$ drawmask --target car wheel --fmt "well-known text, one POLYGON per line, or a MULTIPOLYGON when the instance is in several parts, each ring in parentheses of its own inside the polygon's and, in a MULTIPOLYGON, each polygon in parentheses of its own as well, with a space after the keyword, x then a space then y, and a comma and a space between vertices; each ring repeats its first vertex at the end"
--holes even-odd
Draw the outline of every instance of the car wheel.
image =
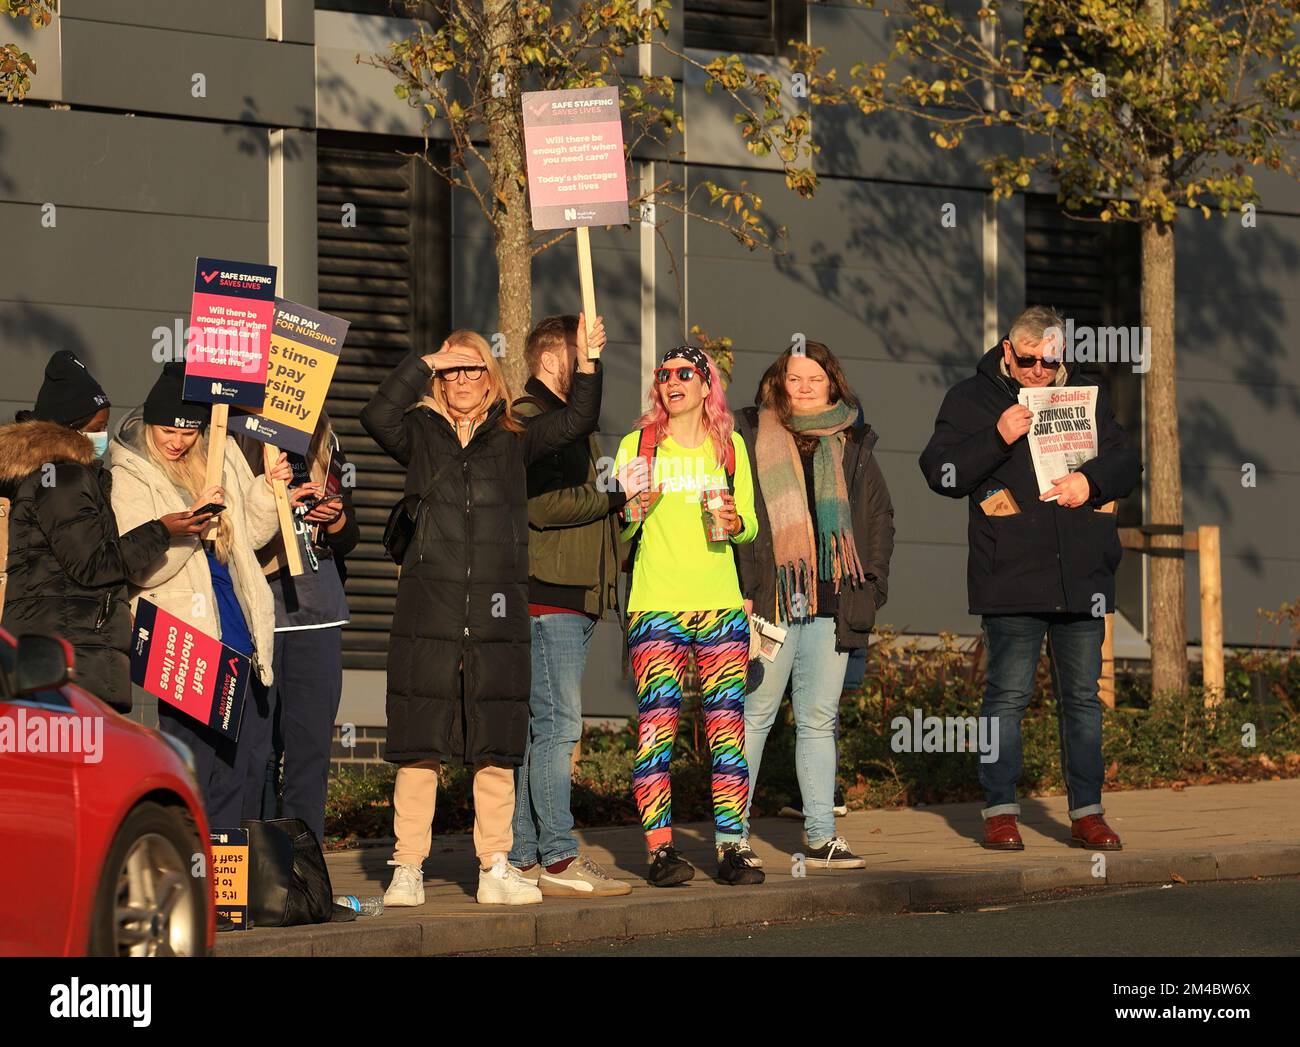
POLYGON ((193 875, 193 855, 204 853, 197 836, 177 810, 146 801, 133 809, 122 824, 109 851, 96 896, 89 953, 96 956, 195 956, 207 953, 207 910, 209 903, 206 877, 193 875))

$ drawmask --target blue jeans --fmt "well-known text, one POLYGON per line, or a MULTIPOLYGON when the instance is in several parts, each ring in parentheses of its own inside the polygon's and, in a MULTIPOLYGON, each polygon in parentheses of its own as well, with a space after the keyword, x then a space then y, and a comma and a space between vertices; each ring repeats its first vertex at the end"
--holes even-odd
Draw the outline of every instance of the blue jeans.
POLYGON ((750 776, 749 802, 746 808, 746 832, 764 744, 777 715, 787 684, 792 681, 791 694, 796 726, 796 767, 809 845, 814 848, 835 837, 833 805, 837 762, 836 745, 838 709, 850 653, 836 650, 835 618, 823 617, 791 625, 774 662, 763 662, 763 682, 745 699, 745 747, 750 776))
POLYGON ((581 736, 581 683, 595 623, 585 615, 557 613, 531 617, 531 679, 529 735, 522 764, 515 771, 515 812, 513 822, 513 844, 508 861, 522 869, 539 862, 547 866, 579 854, 570 806, 573 750, 581 736))
POLYGON ((1033 695, 1036 670, 1043 639, 1047 638, 1054 694, 1057 702, 1062 772, 1067 788, 1070 819, 1104 813, 1100 800, 1104 774, 1101 741, 1102 715, 1098 692, 1105 618, 1074 614, 985 615, 982 621, 988 655, 987 682, 980 716, 997 717, 1000 750, 997 761, 980 765, 980 780, 988 798, 983 817, 1020 813, 1015 791, 1022 771, 1021 720, 1033 695))

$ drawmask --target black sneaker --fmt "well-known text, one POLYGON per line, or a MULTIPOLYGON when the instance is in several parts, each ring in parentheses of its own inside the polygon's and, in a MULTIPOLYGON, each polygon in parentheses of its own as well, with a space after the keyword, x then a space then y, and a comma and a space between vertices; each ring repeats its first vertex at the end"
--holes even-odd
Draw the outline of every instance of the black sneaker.
POLYGON ((814 865, 821 868, 834 869, 860 869, 866 867, 866 862, 852 852, 843 838, 837 837, 825 842, 822 846, 808 851, 805 856, 805 865, 814 865))
POLYGON ((845 800, 843 789, 837 786, 834 792, 833 799, 833 814, 837 817, 843 817, 847 816, 848 810, 845 800))
POLYGON ((692 879, 696 873, 694 867, 680 855, 671 844, 664 844, 653 852, 647 878, 649 885, 657 887, 668 887, 684 883, 692 879))
POLYGON ((765 873, 754 866, 746 855, 747 848, 738 842, 725 844, 717 849, 718 863, 718 880, 728 885, 752 885, 764 883, 765 873))

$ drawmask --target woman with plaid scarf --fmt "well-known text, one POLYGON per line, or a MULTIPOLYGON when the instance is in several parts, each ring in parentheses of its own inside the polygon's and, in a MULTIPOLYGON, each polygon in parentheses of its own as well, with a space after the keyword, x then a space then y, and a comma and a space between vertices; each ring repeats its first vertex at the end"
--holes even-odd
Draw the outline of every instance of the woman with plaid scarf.
POLYGON ((750 615, 786 630, 784 641, 764 669, 763 681, 745 697, 745 731, 751 806, 763 748, 789 682, 797 731, 796 762, 807 840, 806 860, 830 868, 862 868, 865 864, 834 831, 833 800, 836 782, 836 734, 839 704, 850 650, 867 647, 876 612, 885 602, 893 537, 893 509, 886 483, 872 451, 878 436, 865 421, 838 361, 822 343, 810 342, 786 350, 764 373, 753 407, 736 414, 736 424, 755 467, 755 509, 759 525, 757 541, 736 548, 743 593, 750 615))

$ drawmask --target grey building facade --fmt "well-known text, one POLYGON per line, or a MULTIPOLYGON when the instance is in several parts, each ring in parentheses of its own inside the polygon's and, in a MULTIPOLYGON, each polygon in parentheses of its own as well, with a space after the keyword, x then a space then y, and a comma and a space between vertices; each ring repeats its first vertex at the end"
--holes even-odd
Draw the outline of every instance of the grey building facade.
MULTIPOLYGON (((413 29, 381 0, 155 0, 62 0, 60 16, 43 32, 2 24, 39 62, 27 102, 0 107, 0 417, 32 404, 49 353, 71 347, 105 385, 119 415, 142 400, 157 370, 156 352, 186 324, 195 255, 270 262, 280 267, 282 296, 347 317, 353 324, 328 407, 358 472, 357 500, 365 544, 350 564, 345 700, 339 721, 382 728, 387 618, 396 581, 377 541, 402 477, 361 431, 355 416, 379 377, 410 349, 432 350, 451 327, 495 330, 495 270, 489 229, 472 201, 450 190, 418 160, 423 114, 394 97, 392 77, 363 60, 413 29)), ((638 59, 681 80, 686 160, 672 167, 687 185, 706 177, 759 192, 770 220, 789 229, 785 253, 746 252, 715 226, 660 208, 658 233, 647 224, 593 231, 598 299, 611 335, 601 433, 612 445, 641 410, 653 359, 695 325, 735 340, 732 406, 749 403, 764 367, 798 333, 827 343, 842 359, 880 441, 876 449, 894 497, 898 538, 886 622, 914 633, 976 632, 965 602, 965 509, 928 491, 916 464, 945 388, 967 374, 1028 300, 1059 305, 1080 324, 1138 325, 1136 235, 1063 220, 1049 192, 994 203, 976 161, 992 141, 942 153, 914 126, 831 111, 814 114, 821 190, 808 202, 786 191, 780 168, 755 160, 737 140, 726 103, 659 52, 638 59)), ((1300 470, 1293 451, 1300 428, 1300 188, 1282 177, 1259 181, 1263 196, 1253 228, 1233 218, 1183 216, 1178 223, 1178 366, 1186 522, 1223 525, 1225 638, 1233 645, 1276 642, 1255 612, 1300 597, 1300 470)), ((884 19, 849 3, 737 0, 683 10, 671 38, 692 47, 750 48, 779 71, 778 38, 803 33, 841 70, 887 48, 884 19)), ((630 686, 619 680, 620 635, 613 621, 601 623, 586 680, 585 711, 591 716, 624 716, 633 709, 630 686)), ((573 246, 565 242, 537 259, 533 314, 578 311, 573 246)), ((1130 553, 1121 578, 1119 654, 1142 655, 1144 568, 1130 553)), ((1135 441, 1141 441, 1140 376, 1122 367, 1105 374, 1135 441)), ((1199 637, 1196 559, 1187 560, 1188 637, 1199 637)), ((652 185, 662 161, 636 161, 629 175, 652 185)), ((1123 523, 1142 522, 1141 493, 1122 508, 1123 523)))

